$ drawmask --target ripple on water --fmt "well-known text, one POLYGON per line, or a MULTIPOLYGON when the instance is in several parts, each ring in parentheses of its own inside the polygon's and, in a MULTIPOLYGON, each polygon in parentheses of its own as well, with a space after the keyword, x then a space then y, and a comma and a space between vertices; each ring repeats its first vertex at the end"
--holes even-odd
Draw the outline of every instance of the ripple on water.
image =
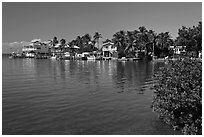
POLYGON ((137 134, 180 134, 160 121, 152 111, 150 107, 152 99, 153 92, 150 88, 154 81, 151 78, 154 70, 153 69, 155 64, 142 62, 126 62, 126 63, 114 61, 60 61, 25 59, 11 60, 3 57, 2 62, 2 126, 3 134, 90 134, 105 134, 137 134))

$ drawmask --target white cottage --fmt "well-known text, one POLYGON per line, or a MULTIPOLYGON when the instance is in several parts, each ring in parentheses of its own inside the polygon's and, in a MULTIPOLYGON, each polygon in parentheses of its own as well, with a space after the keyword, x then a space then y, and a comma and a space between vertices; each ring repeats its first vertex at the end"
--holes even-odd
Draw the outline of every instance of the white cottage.
POLYGON ((22 50, 27 56, 32 57, 36 54, 44 55, 48 55, 49 53, 49 45, 45 43, 40 41, 40 39, 35 39, 34 41, 33 39, 29 45, 24 46, 22 50))
POLYGON ((112 57, 116 58, 117 56, 117 47, 113 44, 115 43, 109 42, 105 42, 107 43, 103 43, 102 46, 102 53, 103 57, 108 58, 112 58, 112 57))
POLYGON ((186 46, 170 46, 170 49, 173 50, 174 54, 178 54, 179 55, 186 52, 186 46))

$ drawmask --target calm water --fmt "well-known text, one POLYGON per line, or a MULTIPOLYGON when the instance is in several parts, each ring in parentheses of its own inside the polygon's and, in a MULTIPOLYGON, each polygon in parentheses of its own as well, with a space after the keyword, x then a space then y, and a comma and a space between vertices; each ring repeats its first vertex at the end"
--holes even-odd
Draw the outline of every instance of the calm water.
POLYGON ((167 125, 160 121, 150 107, 152 99, 153 92, 150 88, 153 83, 151 78, 153 74, 162 64, 154 64, 151 62, 128 62, 106 61, 59 61, 47 59, 48 60, 22 59, 8 59, 8 56, 2 56, 2 128, 3 134, 91 134, 98 135, 113 134, 117 135, 122 134, 134 134, 138 135, 147 134, 181 134, 177 131, 174 131, 167 125))

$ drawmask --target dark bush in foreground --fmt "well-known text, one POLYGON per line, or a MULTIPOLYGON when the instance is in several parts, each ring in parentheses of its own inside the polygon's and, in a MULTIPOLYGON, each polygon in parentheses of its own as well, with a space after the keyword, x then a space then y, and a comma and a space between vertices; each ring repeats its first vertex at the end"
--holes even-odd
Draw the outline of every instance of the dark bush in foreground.
POLYGON ((163 68, 160 72, 155 75, 155 77, 158 81, 154 87, 155 89, 155 93, 153 103, 152 102, 153 111, 157 112, 162 120, 171 125, 176 129, 181 129, 184 134, 202 134, 202 65, 201 61, 192 60, 188 59, 180 60, 175 62, 169 63, 167 67, 163 68))

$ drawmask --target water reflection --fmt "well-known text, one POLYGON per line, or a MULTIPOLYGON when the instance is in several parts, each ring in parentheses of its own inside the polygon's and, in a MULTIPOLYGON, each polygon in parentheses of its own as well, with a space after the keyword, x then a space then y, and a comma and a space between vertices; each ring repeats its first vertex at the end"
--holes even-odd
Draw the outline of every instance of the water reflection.
POLYGON ((144 90, 144 83, 150 79, 152 75, 154 70, 152 69, 157 68, 159 66, 153 67, 153 65, 157 65, 150 62, 138 61, 134 62, 130 62, 108 61, 73 61, 69 60, 71 61, 51 61, 49 65, 51 65, 53 75, 55 80, 66 81, 70 83, 70 81, 84 85, 88 88, 93 89, 95 91, 100 89, 100 87, 108 85, 109 86, 115 87, 119 90, 116 92, 121 93, 125 91, 138 91, 139 94, 143 92, 144 90))
POLYGON ((2 122, 4 134, 91 134, 171 134, 175 133, 163 125, 156 117, 150 107, 153 93, 151 90, 147 90, 150 86, 152 82, 151 78, 154 70, 157 71, 160 66, 165 64, 154 64, 150 62, 137 61, 133 62, 103 61, 65 61, 49 60, 20 59, 10 60, 6 59, 3 63, 3 84, 2 101, 3 107, 2 122))
POLYGON ((22 63, 23 68, 22 68, 24 72, 28 72, 27 71, 31 73, 34 73, 35 71, 34 66, 35 68, 35 64, 33 59, 24 59, 23 58, 22 63))
POLYGON ((144 62, 141 61, 137 62, 116 62, 116 66, 117 65, 115 73, 113 73, 113 77, 112 78, 116 87, 120 89, 119 93, 126 91, 124 90, 131 91, 129 90, 134 90, 134 91, 138 89, 141 91, 142 90, 140 86, 145 84, 144 83, 149 79, 151 79, 152 74, 153 70, 152 68, 152 64, 148 62, 144 62))

